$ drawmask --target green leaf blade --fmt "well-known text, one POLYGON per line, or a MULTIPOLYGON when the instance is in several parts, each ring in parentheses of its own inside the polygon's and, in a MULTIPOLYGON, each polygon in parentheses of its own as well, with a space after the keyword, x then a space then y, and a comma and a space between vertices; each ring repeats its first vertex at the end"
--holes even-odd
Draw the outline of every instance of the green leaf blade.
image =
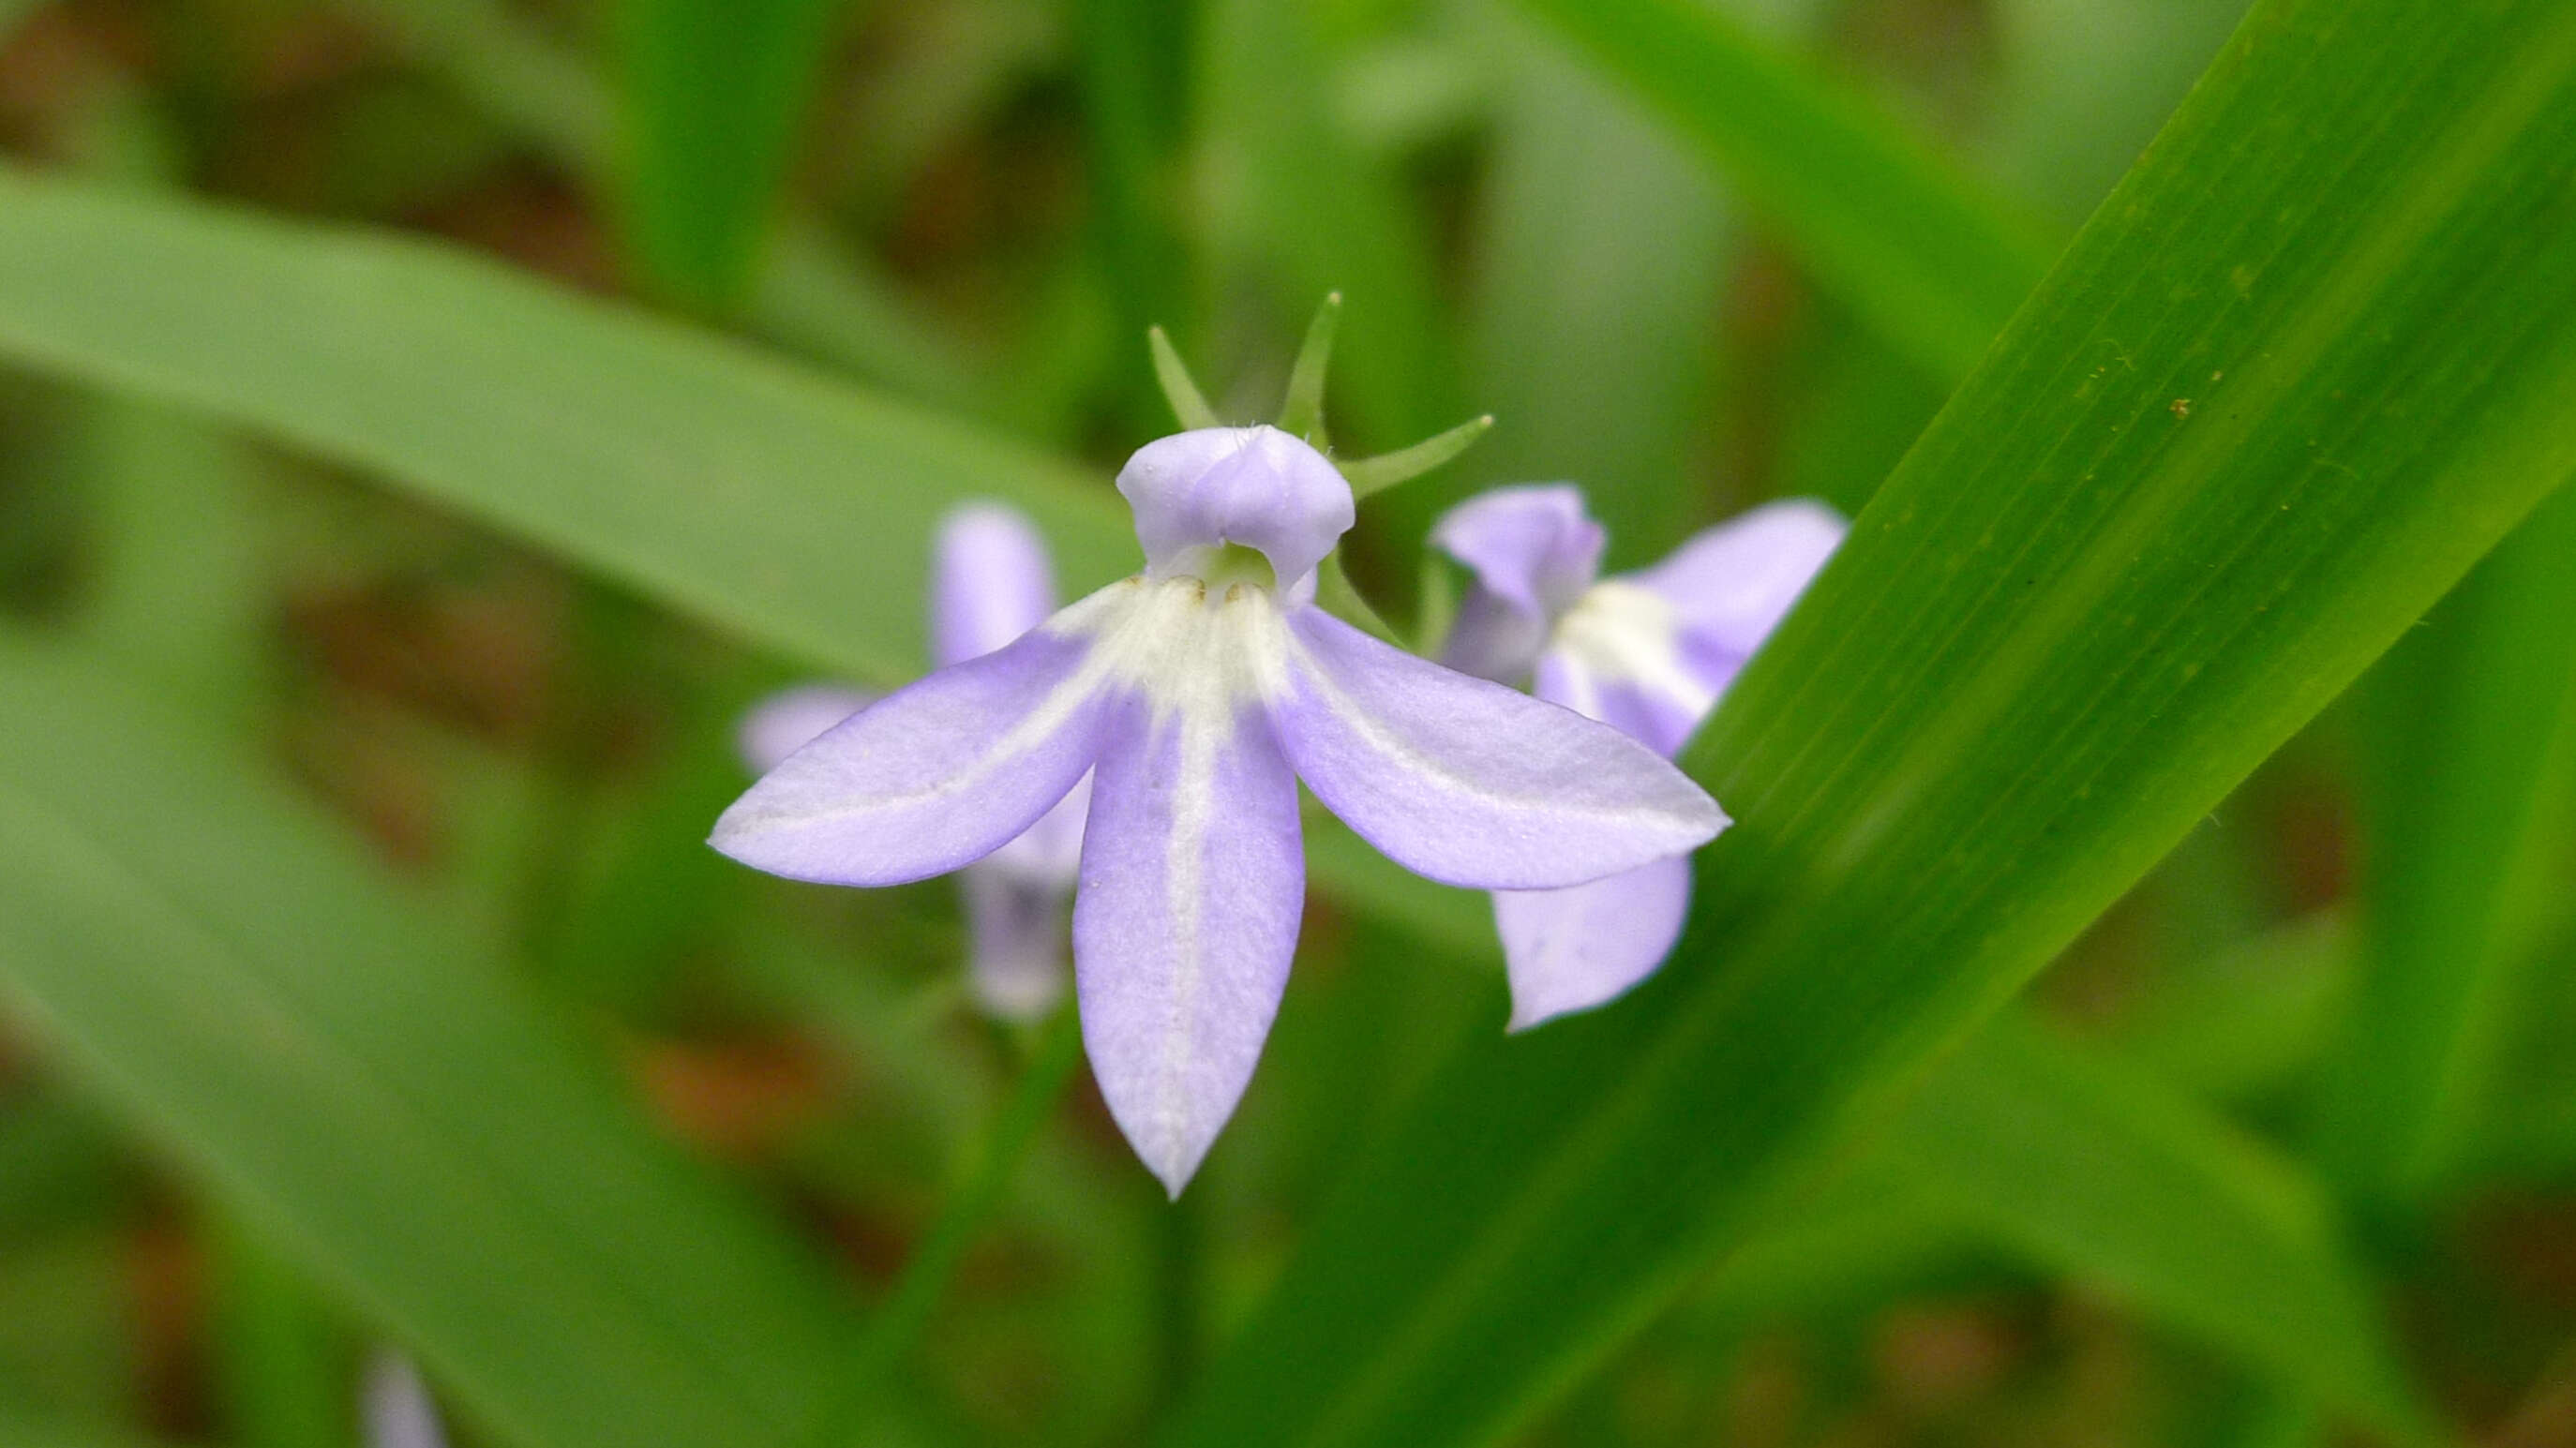
POLYGON ((752 287, 759 250, 816 75, 835 4, 826 0, 631 0, 618 8, 625 154, 623 232, 630 261, 653 290, 698 310, 720 315, 739 304, 752 287))
POLYGON ((1685 0, 1636 0, 1612 6, 1570 0, 1525 0, 1525 4, 1635 95, 1712 155, 1750 202, 1788 237, 1816 274, 1936 377, 1955 378, 1966 373, 2028 294, 2056 250, 2045 228, 1982 191, 1953 167, 1928 155, 1877 109, 1805 73, 1716 7, 1685 0))
POLYGON ((580 298, 446 249, 358 233, 331 231, 0 173, 0 352, 46 369, 181 404, 359 466, 730 628, 865 680, 896 681, 918 672, 928 539, 941 511, 969 497, 990 496, 1027 510, 1048 534, 1067 585, 1092 587, 1133 569, 1135 552, 1108 489, 1059 463, 958 422, 846 388, 737 344, 580 298))
POLYGON ((1671 966, 1620 1006, 1466 1052, 1350 1179, 1172 1442, 1477 1443, 1503 1431, 1655 1308, 1675 1281, 1739 1240, 1761 1196, 1813 1150, 1881 1114, 1931 1058, 2011 994, 2576 466, 2576 421, 2559 400, 2576 379, 2576 187, 2576 14, 2539 1, 2472 13, 2419 1, 2294 3, 2260 12, 1861 518, 1847 543, 1684 758, 1739 822, 1700 858, 1694 919, 1671 966))
POLYGON ((771 1445, 809 1427, 829 1362, 848 1331, 817 1266, 791 1238, 671 1151, 499 970, 379 878, 324 824, 281 802, 257 769, 176 725, 148 694, 19 644, 0 652, 0 982, 50 1043, 247 1223, 389 1333, 410 1343, 504 1443, 771 1445))

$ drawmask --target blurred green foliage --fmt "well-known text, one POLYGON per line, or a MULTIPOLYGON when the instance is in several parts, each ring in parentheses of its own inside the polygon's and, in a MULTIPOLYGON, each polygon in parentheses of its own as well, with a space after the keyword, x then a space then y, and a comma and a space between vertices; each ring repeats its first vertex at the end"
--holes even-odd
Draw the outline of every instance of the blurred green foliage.
POLYGON ((2536 0, 1526 0, 9 0, 0 10, 0 1444, 353 1444, 357 1366, 383 1341, 418 1357, 467 1445, 1230 1442, 2561 1442, 2576 1439, 2576 923, 2561 906, 2576 857, 2576 507, 2541 500, 2576 467, 2576 10, 2536 0), (1168 424, 1142 334, 1163 324, 1228 418, 1269 415, 1318 295, 1348 298, 1327 414, 1336 445, 1365 456, 1490 410, 1500 427, 1454 466, 1366 503, 1350 569, 1371 604, 1411 626, 1429 521, 1481 485, 1580 481, 1627 568, 1752 501, 1812 492, 1859 514, 1852 545, 1688 756, 1743 824, 1706 855, 1692 936, 1638 999, 1508 1040, 1485 902, 1409 878, 1318 816, 1299 970, 1243 1112, 1177 1208, 1133 1164, 1081 1072, 1068 1021, 1006 1031, 966 1007, 951 891, 828 892, 744 874, 700 843, 742 778, 732 727, 764 690, 820 674, 883 686, 919 671, 928 530, 959 499, 1000 496, 1037 516, 1073 589, 1134 567, 1110 472, 1168 424))

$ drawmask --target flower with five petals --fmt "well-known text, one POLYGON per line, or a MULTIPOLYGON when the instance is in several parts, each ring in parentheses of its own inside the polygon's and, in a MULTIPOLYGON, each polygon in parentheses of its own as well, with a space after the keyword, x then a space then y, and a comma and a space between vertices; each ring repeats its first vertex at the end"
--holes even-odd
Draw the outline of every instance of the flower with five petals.
MULTIPOLYGON (((1435 526, 1430 540, 1474 575, 1441 656, 1452 667, 1502 682, 1532 681, 1537 696, 1606 722, 1668 757, 1676 753, 1839 543, 1847 524, 1830 508, 1803 499, 1774 502, 1697 535, 1659 564, 1628 576, 1598 578, 1604 533, 1570 484, 1493 489, 1450 510, 1435 526)), ((1513 997, 1513 1030, 1604 1003, 1653 972, 1678 939, 1691 892, 1688 860, 1677 855, 1565 889, 1499 888, 1493 897, 1513 997)))
POLYGON ((1313 446, 1275 427, 1204 427, 1148 443, 1118 474, 1147 561, 1144 571, 1074 603, 1006 647, 946 668, 871 705, 788 757, 718 819, 712 844, 742 862, 795 879, 886 886, 963 868, 1018 837, 1092 773, 1074 914, 1075 980, 1084 1042, 1109 1109, 1148 1167, 1177 1195, 1244 1091, 1283 991, 1302 916, 1304 875, 1296 782, 1396 862, 1438 881, 1475 888, 1529 890, 1578 884, 1690 851, 1726 825, 1718 805, 1654 751, 1580 714, 1406 654, 1314 606, 1318 567, 1355 520, 1351 485, 1313 446))

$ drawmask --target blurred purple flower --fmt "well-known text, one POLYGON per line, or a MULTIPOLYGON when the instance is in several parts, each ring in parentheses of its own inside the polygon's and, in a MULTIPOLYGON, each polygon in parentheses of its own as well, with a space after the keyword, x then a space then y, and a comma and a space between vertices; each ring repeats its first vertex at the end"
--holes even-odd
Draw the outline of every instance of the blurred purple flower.
POLYGON ((368 1365, 361 1393, 361 1407, 365 1423, 367 1448, 446 1448, 439 1418, 428 1389, 408 1358, 392 1350, 379 1350, 368 1365))
MULTIPOLYGON (((1696 536, 1661 563, 1633 575, 1598 579, 1604 533, 1572 485, 1495 489, 1456 507, 1436 524, 1431 541, 1474 572, 1442 659, 1452 667, 1510 684, 1533 679, 1536 695, 1606 722, 1668 757, 1675 754, 1839 543, 1846 522, 1824 505, 1796 499, 1769 504, 1696 536)), ((1650 974, 1672 949, 1687 911, 1691 880, 1687 857, 1675 856, 1567 889, 1496 891, 1494 900, 1513 998, 1513 1030, 1606 1002, 1650 974)))
MULTIPOLYGON (((978 1003, 991 1014, 1009 1020, 1037 1020, 1053 1008, 1064 992, 1066 909, 1076 879, 1088 791, 1087 779, 1025 831, 960 871, 970 948, 970 979, 978 1003)), ((959 508, 943 521, 935 548, 930 614, 934 664, 944 669, 1001 649, 1048 619, 1058 599, 1043 541, 1023 515, 999 504, 979 503, 959 508)), ((767 774, 809 743, 874 703, 876 695, 835 686, 805 686, 777 694, 751 710, 739 731, 740 750, 755 774, 767 774)))
POLYGON ((1187 1182, 1246 1087, 1283 990, 1303 911, 1303 868, 1296 780, 1399 864, 1452 885, 1526 890, 1576 884, 1694 849, 1726 824, 1715 803, 1653 751, 1574 713, 1405 654, 1313 607, 1317 568, 1355 518, 1351 487, 1315 448, 1273 427, 1186 431, 1139 449, 1118 476, 1147 559, 1146 571, 1076 602, 1006 648, 937 672, 837 725, 763 778, 716 823, 713 845, 742 862, 795 879, 884 886, 963 868, 1021 835, 1095 767, 1074 914, 1074 957, 1084 1039, 1105 1099, 1132 1146, 1174 1194, 1187 1182))

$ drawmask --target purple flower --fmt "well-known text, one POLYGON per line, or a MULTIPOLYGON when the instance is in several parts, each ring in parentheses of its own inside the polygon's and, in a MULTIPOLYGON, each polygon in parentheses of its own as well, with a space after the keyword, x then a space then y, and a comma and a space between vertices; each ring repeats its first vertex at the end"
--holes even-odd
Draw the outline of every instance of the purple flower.
POLYGON ((1313 606, 1317 569, 1355 517, 1351 486, 1317 450, 1283 431, 1261 426, 1187 431, 1141 448, 1119 474, 1148 567, 1070 606, 1005 648, 941 670, 839 724, 763 778, 716 823, 713 844, 738 860, 795 879, 884 886, 960 869, 1019 837, 1094 768, 1074 915, 1075 974, 1085 1042, 1106 1102, 1140 1157, 1177 1194, 1245 1089, 1284 987, 1304 904, 1297 781, 1392 859, 1433 879, 1474 888, 1537 889, 1581 883, 1694 849, 1726 824, 1716 804, 1656 753, 1578 714, 1419 659, 1372 638, 1313 606))
MULTIPOLYGON (((979 1005, 1005 1020, 1034 1020, 1051 1010, 1064 992, 1066 905, 1075 884, 1089 787, 1085 781, 1026 830, 959 872, 970 944, 970 980, 979 1005)), ((943 521, 935 549, 931 604, 932 650, 935 664, 943 668, 993 653, 1047 620, 1058 600, 1045 546, 1025 516, 997 503, 962 506, 943 521)), ((835 686, 805 686, 775 695, 750 711, 740 731, 740 752, 755 774, 767 774, 809 743, 877 701, 875 695, 835 686)))
MULTIPOLYGON (((1822 504, 1796 500, 1773 503, 1696 536, 1664 561, 1632 576, 1597 578, 1604 534, 1573 486, 1500 488, 1459 505, 1437 523, 1431 540, 1474 573, 1442 658, 1454 667, 1505 683, 1533 679, 1536 695, 1612 725, 1668 757, 1679 749, 1840 541, 1846 523, 1822 504)), ((1672 949, 1687 911, 1691 881, 1687 858, 1676 856, 1570 888, 1495 891, 1495 906, 1512 992, 1514 1030, 1609 1001, 1652 972, 1672 949)))

